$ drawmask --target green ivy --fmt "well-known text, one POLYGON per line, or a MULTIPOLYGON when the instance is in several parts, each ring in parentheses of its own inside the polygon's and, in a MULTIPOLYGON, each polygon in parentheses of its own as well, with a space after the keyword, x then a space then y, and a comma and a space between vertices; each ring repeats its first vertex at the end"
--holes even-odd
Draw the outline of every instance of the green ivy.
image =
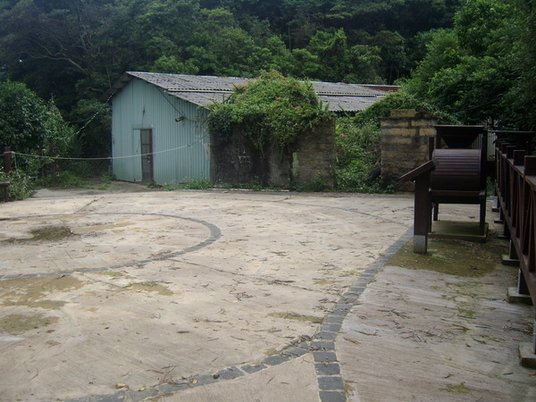
POLYGON ((421 100, 405 91, 404 86, 400 92, 392 93, 386 96, 357 115, 355 120, 355 124, 360 127, 370 124, 377 126, 379 129, 381 119, 388 117, 392 110, 403 109, 414 109, 427 112, 437 117, 442 122, 446 124, 458 124, 459 122, 455 118, 444 111, 437 108, 422 100, 421 100))
POLYGON ((335 171, 337 187, 338 191, 353 192, 382 192, 380 184, 375 180, 368 179, 373 171, 377 166, 380 156, 380 147, 381 135, 379 127, 371 123, 367 123, 362 126, 357 125, 354 117, 341 117, 337 120, 336 131, 336 146, 337 162, 335 171))
POLYGON ((285 77, 278 72, 272 71, 263 74, 257 79, 245 85, 236 87, 233 93, 226 103, 210 105, 209 126, 212 132, 223 138, 228 138, 235 127, 239 127, 250 141, 254 149, 262 154, 271 143, 277 146, 282 150, 293 144, 297 137, 331 116, 328 111, 321 105, 311 84, 285 77))
POLYGON ((394 191, 386 183, 382 183, 379 177, 379 165, 381 149, 381 136, 380 121, 389 116, 392 110, 401 109, 415 109, 429 112, 435 116, 442 122, 455 123, 457 122, 453 117, 402 91, 397 93, 390 94, 355 116, 338 117, 336 128, 336 148, 337 162, 335 172, 337 190, 348 192, 373 193, 394 191))

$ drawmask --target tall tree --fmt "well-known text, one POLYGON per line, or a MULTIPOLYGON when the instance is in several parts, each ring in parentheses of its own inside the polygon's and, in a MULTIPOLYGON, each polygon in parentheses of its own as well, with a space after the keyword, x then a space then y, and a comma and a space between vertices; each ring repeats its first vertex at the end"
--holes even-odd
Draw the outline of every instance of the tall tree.
MULTIPOLYGON (((534 44, 526 34, 531 31, 529 13, 518 4, 499 0, 467 0, 456 14, 454 28, 436 32, 428 48, 428 53, 407 84, 406 90, 455 115, 464 122, 473 123, 486 121, 506 127, 517 128, 531 128, 536 127, 530 100, 534 98, 534 93, 524 94, 533 84, 533 80, 526 75, 526 71, 534 72, 534 63, 526 62, 531 46, 534 50, 534 44)), ((530 5, 528 1, 522 5, 530 5)))

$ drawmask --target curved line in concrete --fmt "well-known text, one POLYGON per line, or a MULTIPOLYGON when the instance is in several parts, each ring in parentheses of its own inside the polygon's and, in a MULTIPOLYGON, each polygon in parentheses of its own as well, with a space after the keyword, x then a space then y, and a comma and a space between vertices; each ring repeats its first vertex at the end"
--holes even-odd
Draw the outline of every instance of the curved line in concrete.
MULTIPOLYGON (((169 214, 153 213, 122 212, 117 213, 93 212, 86 215, 102 215, 155 216, 184 220, 205 226, 209 231, 209 236, 204 240, 192 246, 180 250, 162 254, 157 257, 131 261, 127 261, 123 263, 104 267, 88 268, 74 268, 70 270, 56 271, 52 273, 38 273, 14 275, 6 275, 0 276, 0 280, 19 279, 23 279, 35 277, 66 275, 78 272, 83 273, 99 272, 111 270, 133 265, 143 265, 155 261, 161 261, 180 256, 197 251, 214 243, 221 237, 221 230, 216 225, 200 219, 169 214)), ((41 218, 59 216, 59 215, 33 215, 32 218, 41 218)), ((62 216, 71 215, 75 216, 78 214, 60 214, 62 216)))
POLYGON ((412 230, 408 229, 405 233, 386 250, 378 259, 371 263, 359 277, 341 297, 333 309, 325 317, 317 333, 310 339, 305 339, 297 343, 289 345, 276 355, 269 356, 258 363, 250 363, 224 368, 216 372, 196 374, 179 382, 159 385, 142 391, 126 390, 119 391, 114 394, 89 396, 76 399, 66 400, 66 402, 82 402, 103 401, 110 402, 139 401, 171 394, 192 388, 241 377, 259 372, 269 367, 276 366, 309 353, 313 354, 315 368, 319 391, 319 401, 324 402, 343 401, 347 400, 339 361, 336 354, 335 341, 342 328, 342 324, 348 314, 359 299, 369 284, 392 256, 396 254, 411 237, 412 230))
MULTIPOLYGON (((110 402, 118 402, 126 400, 139 401, 181 391, 189 388, 202 386, 226 380, 233 379, 258 372, 270 367, 284 363, 308 353, 313 353, 315 367, 319 389, 319 397, 322 402, 335 401, 345 401, 344 381, 340 372, 340 367, 335 348, 335 340, 341 329, 344 320, 368 285, 385 264, 411 237, 411 229, 409 229, 375 261, 370 264, 360 276, 358 280, 342 295, 333 309, 325 317, 318 331, 312 338, 290 345, 277 354, 268 357, 257 363, 244 364, 237 366, 227 367, 215 373, 203 373, 193 375, 189 378, 178 383, 168 384, 162 384, 142 391, 126 390, 106 395, 95 395, 68 400, 70 402, 81 402, 99 400, 110 402), (337 383, 342 384, 341 388, 333 387, 337 383)), ((186 220, 203 225, 209 229, 211 235, 202 242, 179 251, 168 253, 152 259, 148 259, 109 267, 81 269, 64 272, 57 272, 53 275, 77 272, 96 272, 119 268, 127 265, 144 264, 154 261, 165 260, 199 250, 217 241, 221 236, 221 230, 215 225, 199 219, 168 214, 152 213, 117 213, 93 212, 92 215, 128 215, 159 216, 186 220)), ((407 226, 402 223, 380 217, 351 208, 288 202, 281 200, 270 202, 277 203, 283 202, 289 206, 296 205, 337 209, 407 226)), ((37 276, 42 274, 34 274, 26 276, 22 275, 13 278, 20 278, 37 276)), ((35 215, 45 217, 50 215, 35 215)), ((10 279, 4 276, 0 279, 10 279)))
MULTIPOLYGON (((371 218, 399 225, 407 228, 409 224, 404 224, 404 223, 394 219, 386 218, 377 214, 360 211, 358 207, 348 207, 338 206, 326 204, 311 204, 304 202, 296 202, 288 197, 278 200, 263 200, 263 202, 268 203, 279 204, 283 203, 289 206, 302 206, 316 208, 322 208, 338 210, 371 218)), ((414 207, 412 205, 407 207, 411 209, 414 207)), ((246 199, 242 199, 236 198, 239 200, 246 201, 246 199)), ((278 194, 277 192, 272 194, 278 194)))
MULTIPOLYGON (((169 214, 153 213, 103 213, 97 212, 91 214, 96 215, 132 215, 153 216, 157 216, 184 220, 200 224, 209 229, 210 236, 203 241, 197 244, 178 251, 166 253, 158 257, 144 260, 136 263, 147 263, 147 262, 164 260, 182 255, 199 250, 210 245, 218 240, 221 236, 221 231, 218 226, 200 219, 169 214)), ((135 263, 127 265, 134 265, 135 263)), ((122 264, 123 266, 128 264, 122 264)))

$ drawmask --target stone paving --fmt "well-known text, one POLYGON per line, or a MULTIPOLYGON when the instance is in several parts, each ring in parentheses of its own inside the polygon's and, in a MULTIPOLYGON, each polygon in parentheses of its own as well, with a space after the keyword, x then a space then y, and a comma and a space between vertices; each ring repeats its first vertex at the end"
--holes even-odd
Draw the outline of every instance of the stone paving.
POLYGON ((47 193, 31 200, 0 205, 0 251, 3 256, 0 266, 1 338, 0 386, 4 400, 90 400, 97 397, 107 400, 126 398, 138 400, 253 374, 259 369, 279 365, 315 350, 316 367, 320 372, 318 387, 326 396, 343 395, 340 376, 329 374, 335 367, 333 340, 350 305, 364 285, 351 286, 371 276, 367 271, 409 228, 412 199, 408 196, 367 196, 237 192, 182 192, 105 193, 47 193), (340 298, 350 288, 347 298, 340 298))
MULTIPOLYGON (((366 354, 366 338, 358 339, 365 316, 378 319, 377 328, 392 324, 370 303, 370 284, 390 283, 384 267, 386 263, 411 237, 413 199, 408 195, 365 195, 270 193, 212 191, 198 192, 64 192, 44 191, 36 199, 0 205, 0 354, 0 400, 136 401, 147 400, 172 401, 296 401, 395 400, 397 384, 389 384, 387 393, 378 388, 374 394, 358 378, 382 378, 383 363, 366 354)), ((445 400, 474 400, 469 396, 441 391, 447 378, 441 380, 435 393, 415 386, 413 400, 431 400, 428 395, 439 395, 445 400)), ((534 382, 527 372, 515 370, 519 401, 534 396, 534 382)), ((445 209, 446 216, 474 220, 472 209, 445 209)), ((421 278, 428 278, 417 271, 400 279, 422 289, 421 278)), ((512 308, 518 320, 522 320, 527 310, 512 308)), ((376 341, 398 342, 396 334, 376 341)), ((413 372, 409 360, 401 371, 413 372)), ((505 343, 504 352, 512 349, 511 343, 505 343)), ((389 350, 389 342, 380 347, 389 350)))

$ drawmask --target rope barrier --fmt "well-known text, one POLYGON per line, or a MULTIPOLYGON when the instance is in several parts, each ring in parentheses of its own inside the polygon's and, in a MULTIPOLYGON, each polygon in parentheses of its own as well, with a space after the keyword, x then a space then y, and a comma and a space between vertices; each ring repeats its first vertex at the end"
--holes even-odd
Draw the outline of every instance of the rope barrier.
POLYGON ((26 157, 30 157, 42 159, 62 160, 83 161, 113 160, 127 159, 132 158, 136 158, 161 154, 175 151, 183 149, 190 148, 195 145, 201 143, 199 141, 194 143, 164 150, 150 153, 142 153, 130 155, 102 157, 64 157, 58 156, 40 155, 23 153, 19 152, 11 151, 11 154, 26 157))

